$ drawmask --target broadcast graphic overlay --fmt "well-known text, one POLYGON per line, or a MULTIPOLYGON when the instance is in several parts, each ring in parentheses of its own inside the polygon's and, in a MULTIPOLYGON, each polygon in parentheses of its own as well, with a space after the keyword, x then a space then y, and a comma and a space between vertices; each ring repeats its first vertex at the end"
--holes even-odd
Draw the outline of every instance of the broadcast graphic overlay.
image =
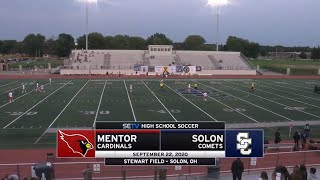
POLYGON ((130 122, 126 123, 112 122, 96 122, 96 130, 58 130, 58 153, 59 157, 105 158, 105 165, 215 165, 215 158, 236 157, 263 157, 263 130, 225 130, 225 122, 199 122, 195 123, 185 122, 166 122, 156 123, 152 122, 134 123, 130 122))

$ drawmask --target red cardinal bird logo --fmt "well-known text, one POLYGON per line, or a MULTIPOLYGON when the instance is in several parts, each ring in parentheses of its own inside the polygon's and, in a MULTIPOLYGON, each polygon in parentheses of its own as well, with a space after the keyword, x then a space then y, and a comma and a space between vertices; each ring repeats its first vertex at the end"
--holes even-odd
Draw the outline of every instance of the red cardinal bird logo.
POLYGON ((80 154, 81 156, 86 157, 87 152, 92 149, 94 148, 91 142, 89 142, 88 138, 83 135, 79 134, 67 134, 59 130, 61 140, 65 142, 67 145, 73 152, 74 153, 80 154))

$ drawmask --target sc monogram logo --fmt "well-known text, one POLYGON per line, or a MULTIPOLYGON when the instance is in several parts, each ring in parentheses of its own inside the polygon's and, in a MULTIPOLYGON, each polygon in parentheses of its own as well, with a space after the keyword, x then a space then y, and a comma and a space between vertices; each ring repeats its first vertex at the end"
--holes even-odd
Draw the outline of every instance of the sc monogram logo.
POLYGON ((241 133, 238 133, 237 138, 237 150, 240 150, 240 153, 243 155, 250 155, 252 151, 252 149, 248 147, 251 145, 252 145, 252 140, 253 139, 249 138, 249 134, 248 132, 244 133, 245 132, 241 133))

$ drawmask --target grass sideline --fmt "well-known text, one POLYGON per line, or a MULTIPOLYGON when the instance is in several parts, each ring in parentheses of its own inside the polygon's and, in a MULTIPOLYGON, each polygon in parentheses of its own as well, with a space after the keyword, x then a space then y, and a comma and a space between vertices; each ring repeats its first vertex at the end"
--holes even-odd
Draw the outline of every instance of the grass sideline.
POLYGON ((318 69, 320 69, 320 61, 318 60, 299 60, 293 61, 295 60, 251 60, 252 64, 256 65, 255 66, 259 65, 261 69, 265 69, 276 72, 284 74, 286 73, 287 68, 291 68, 291 75, 318 75, 318 69))

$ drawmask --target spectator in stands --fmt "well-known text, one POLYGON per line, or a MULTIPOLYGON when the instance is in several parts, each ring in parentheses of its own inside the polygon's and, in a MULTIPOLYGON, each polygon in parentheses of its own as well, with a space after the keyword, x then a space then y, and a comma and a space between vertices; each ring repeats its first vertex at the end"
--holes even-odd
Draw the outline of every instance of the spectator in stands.
MULTIPOLYGON (((282 140, 281 138, 280 129, 278 129, 275 133, 275 137, 274 142, 275 144, 279 144, 282 140)), ((280 150, 278 148, 275 150, 280 150)))
POLYGON ((301 137, 301 136, 298 130, 295 131, 297 132, 295 132, 293 137, 294 139, 295 147, 298 148, 299 148, 299 141, 301 137))
POLYGON ((302 180, 307 180, 308 175, 306 166, 303 164, 301 166, 300 164, 299 170, 300 168, 300 172, 302 176, 302 180))
POLYGON ((282 166, 277 166, 274 170, 272 174, 272 180, 285 180, 284 176, 282 174, 281 170, 282 166))
POLYGON ((260 176, 259 180, 268 180, 268 175, 266 171, 262 171, 260 176))
POLYGON ((233 176, 233 180, 241 180, 243 171, 244 171, 244 167, 243 162, 239 159, 241 158, 238 158, 234 161, 233 161, 231 169, 233 176))
POLYGON ((316 169, 314 168, 310 168, 310 173, 307 179, 308 180, 318 180, 317 176, 316 175, 316 169))
POLYGON ((26 177, 24 177, 23 180, 28 180, 28 178, 26 177))
POLYGON ((290 175, 286 167, 285 166, 281 166, 280 170, 282 174, 284 180, 290 180, 290 175))
POLYGON ((296 165, 293 169, 293 171, 290 176, 290 179, 293 180, 302 180, 302 176, 298 165, 296 165))
POLYGON ((14 174, 10 175, 6 175, 5 179, 8 180, 19 180, 19 176, 14 174))

